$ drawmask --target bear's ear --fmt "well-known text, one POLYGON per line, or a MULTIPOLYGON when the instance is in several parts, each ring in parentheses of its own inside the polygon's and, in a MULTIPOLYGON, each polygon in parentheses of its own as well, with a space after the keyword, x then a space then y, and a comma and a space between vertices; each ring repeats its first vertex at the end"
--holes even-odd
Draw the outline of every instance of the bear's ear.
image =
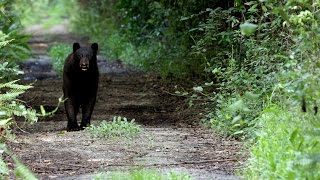
POLYGON ((80 44, 78 43, 74 43, 73 46, 73 52, 74 52, 80 48, 80 44))
POLYGON ((98 44, 97 43, 93 43, 91 46, 91 47, 96 53, 98 50, 98 44))

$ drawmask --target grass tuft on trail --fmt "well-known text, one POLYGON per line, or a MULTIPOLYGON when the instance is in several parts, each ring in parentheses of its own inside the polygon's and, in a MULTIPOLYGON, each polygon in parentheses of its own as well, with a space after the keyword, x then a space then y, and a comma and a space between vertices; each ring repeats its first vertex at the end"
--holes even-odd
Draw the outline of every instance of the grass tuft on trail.
POLYGON ((99 173, 92 179, 97 180, 190 180, 192 179, 189 175, 172 171, 171 171, 167 173, 159 173, 158 171, 149 169, 139 169, 137 170, 132 170, 128 172, 123 172, 117 171, 119 172, 103 173, 99 173))
POLYGON ((134 137, 140 133, 142 131, 140 127, 136 124, 134 119, 133 118, 130 122, 127 118, 119 116, 118 117, 114 117, 112 121, 110 122, 104 121, 103 120, 99 126, 93 125, 89 126, 86 130, 90 136, 97 138, 130 138, 134 137))

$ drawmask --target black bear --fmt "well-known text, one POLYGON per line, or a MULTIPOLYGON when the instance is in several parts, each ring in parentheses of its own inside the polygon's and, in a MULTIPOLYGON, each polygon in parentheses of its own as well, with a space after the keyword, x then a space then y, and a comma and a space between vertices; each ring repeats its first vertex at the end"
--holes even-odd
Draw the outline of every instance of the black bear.
POLYGON ((86 47, 80 47, 80 43, 73 43, 73 52, 66 58, 64 66, 63 75, 63 92, 66 99, 64 103, 67 116, 68 120, 67 129, 69 131, 75 131, 83 129, 89 125, 90 125, 90 120, 94 107, 96 100, 97 91, 98 87, 99 73, 97 65, 97 57, 98 45, 97 43, 93 43, 90 48, 86 47), (79 110, 81 106, 82 112, 82 121, 79 127, 77 120, 77 115, 79 110))

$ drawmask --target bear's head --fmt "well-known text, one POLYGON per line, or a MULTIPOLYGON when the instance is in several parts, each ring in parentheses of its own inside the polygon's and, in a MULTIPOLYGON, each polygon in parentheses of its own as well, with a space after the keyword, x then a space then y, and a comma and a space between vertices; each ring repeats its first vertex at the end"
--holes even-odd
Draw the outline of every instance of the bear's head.
POLYGON ((78 43, 74 43, 73 46, 73 55, 76 64, 80 69, 82 71, 86 71, 93 68, 97 66, 97 57, 98 45, 97 43, 93 43, 90 48, 86 47, 80 47, 80 44, 78 43))

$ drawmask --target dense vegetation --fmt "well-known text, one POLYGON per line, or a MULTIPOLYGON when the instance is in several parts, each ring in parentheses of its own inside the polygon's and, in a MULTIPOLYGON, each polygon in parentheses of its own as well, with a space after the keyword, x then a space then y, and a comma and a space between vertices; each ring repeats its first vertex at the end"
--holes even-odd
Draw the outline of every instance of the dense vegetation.
POLYGON ((30 53, 27 43, 28 36, 21 33, 21 27, 19 19, 12 7, 12 2, 9 0, 0 0, 0 7, 1 11, 0 18, 0 84, 0 179, 6 179, 6 177, 13 170, 8 168, 7 163, 9 159, 12 163, 15 175, 18 178, 36 179, 33 175, 24 165, 20 163, 17 157, 14 156, 6 146, 6 141, 12 141, 14 137, 11 132, 10 127, 14 122, 12 117, 13 115, 22 117, 32 123, 37 121, 38 117, 35 110, 28 108, 18 99, 19 95, 31 88, 33 86, 27 85, 22 85, 18 84, 18 80, 13 80, 22 72, 17 68, 17 63, 28 57, 30 53), (7 157, 5 161, 3 158, 5 154, 7 157))
POLYGON ((203 122, 222 134, 251 140, 253 144, 251 155, 243 175, 250 179, 279 179, 301 178, 314 179, 319 179, 319 130, 320 123, 313 109, 317 109, 319 94, 319 63, 318 59, 319 53, 318 47, 319 37, 319 1, 222 1, 211 0, 203 1, 184 0, 180 1, 129 1, 123 0, 117 1, 101 0, 90 3, 78 0, 78 13, 73 22, 77 32, 86 35, 90 34, 92 40, 101 42, 104 55, 138 66, 144 70, 156 71, 163 77, 172 77, 185 80, 203 80, 204 84, 200 84, 189 91, 179 91, 180 94, 189 96, 190 104, 196 105, 205 102, 206 112, 203 118, 203 122), (306 113, 301 111, 302 104, 307 106, 303 109, 306 113))
MULTIPOLYGON (((142 0, 130 1, 126 0, 64 1, 60 4, 55 1, 43 0, 44 4, 33 7, 48 13, 48 8, 62 5, 58 11, 49 11, 61 20, 66 17, 56 12, 70 13, 71 24, 75 32, 88 36, 101 45, 102 53, 108 57, 122 60, 146 71, 156 71, 164 78, 185 80, 191 83, 202 82, 189 90, 178 90, 177 94, 188 97, 190 105, 204 105, 203 122, 221 134, 247 140, 251 143, 250 157, 242 172, 244 177, 248 179, 320 179, 320 142, 320 126, 318 109, 319 99, 319 47, 320 37, 319 18, 320 0, 306 1, 281 0, 249 1, 229 0, 225 1, 211 0, 151 1, 142 0)), ((7 67, 11 63, 2 63, 4 59, 20 59, 29 53, 24 42, 11 40, 26 38, 7 23, 9 12, 1 20, 1 46, 8 49, 0 52, 2 68, 6 70, 0 72, 17 72, 7 67), (9 36, 18 36, 22 38, 13 38, 9 36), (16 43, 20 50, 15 47, 16 43)), ((27 20, 28 8, 23 8, 23 22, 32 23, 36 20, 27 20)), ((17 0, 16 8, 23 7, 24 0, 17 0)), ((36 1, 29 1, 36 5, 36 1)))

